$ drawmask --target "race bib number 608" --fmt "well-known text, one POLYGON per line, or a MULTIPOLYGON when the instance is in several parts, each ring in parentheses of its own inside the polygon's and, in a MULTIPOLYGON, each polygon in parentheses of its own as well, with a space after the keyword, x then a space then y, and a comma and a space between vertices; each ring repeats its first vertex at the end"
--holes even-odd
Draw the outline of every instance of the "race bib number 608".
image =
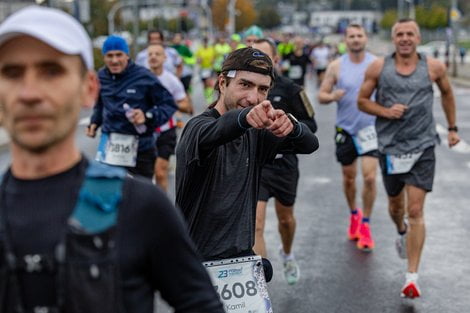
POLYGON ((221 299, 224 304, 225 311, 229 313, 273 313, 270 299, 267 291, 267 287, 264 275, 262 263, 260 256, 247 257, 234 259, 229 259, 207 262, 204 265, 208 271, 214 286, 221 299))

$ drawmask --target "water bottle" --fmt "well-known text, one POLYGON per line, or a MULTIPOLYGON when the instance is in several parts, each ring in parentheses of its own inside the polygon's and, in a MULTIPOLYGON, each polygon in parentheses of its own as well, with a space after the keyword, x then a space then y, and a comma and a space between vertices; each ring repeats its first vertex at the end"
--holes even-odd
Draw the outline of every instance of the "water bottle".
MULTIPOLYGON (((124 111, 126 116, 131 123, 132 117, 132 113, 133 109, 126 103, 124 103, 123 106, 124 111)), ((146 132, 147 128, 145 124, 133 124, 138 134, 142 134, 146 132)))

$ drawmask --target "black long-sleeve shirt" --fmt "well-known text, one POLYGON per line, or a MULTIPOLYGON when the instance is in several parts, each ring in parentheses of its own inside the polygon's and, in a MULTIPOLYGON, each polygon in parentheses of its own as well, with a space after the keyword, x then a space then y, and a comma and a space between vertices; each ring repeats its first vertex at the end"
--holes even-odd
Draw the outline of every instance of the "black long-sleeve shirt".
MULTIPOLYGON (((154 292, 158 290, 166 301, 178 312, 190 313, 224 312, 212 285, 178 212, 161 190, 147 182, 136 179, 126 178, 124 182, 123 197, 117 229, 118 260, 121 271, 123 297, 126 312, 139 313, 152 313, 154 308, 154 292)), ((6 181, 4 202, 14 251, 17 256, 29 254, 46 254, 53 255, 55 248, 65 230, 67 220, 74 208, 88 162, 83 159, 79 164, 64 172, 44 179, 26 180, 16 179, 9 171, 5 177, 6 181)), ((19 275, 21 293, 27 308, 38 306, 53 306, 57 303, 56 277, 48 273, 24 273, 19 275)))
POLYGON ((311 153, 318 148, 318 141, 314 134, 302 123, 297 124, 291 136, 280 138, 267 131, 251 128, 245 119, 249 109, 228 111, 221 116, 216 109, 210 109, 189 121, 183 131, 177 150, 176 183, 176 203, 182 210, 188 223, 190 234, 203 258, 207 260, 233 257, 251 249, 254 243, 255 215, 260 174, 263 165, 270 160, 278 153, 311 153))

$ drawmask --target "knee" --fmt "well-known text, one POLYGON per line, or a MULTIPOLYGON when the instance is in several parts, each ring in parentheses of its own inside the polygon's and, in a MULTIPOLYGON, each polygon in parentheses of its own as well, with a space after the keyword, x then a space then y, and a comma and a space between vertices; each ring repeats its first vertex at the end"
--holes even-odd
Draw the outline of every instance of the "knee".
POLYGON ((261 235, 261 237, 264 233, 264 220, 260 219, 262 218, 257 218, 256 221, 255 231, 257 235, 261 235))
POLYGON ((167 175, 166 171, 161 169, 162 168, 158 168, 155 174, 156 175, 156 179, 159 181, 165 180, 167 176, 167 175))
POLYGON ((346 187, 353 187, 355 184, 355 177, 351 176, 347 176, 349 175, 345 176, 344 175, 343 182, 346 187))
POLYGON ((403 204, 404 204, 402 199, 389 199, 389 210, 392 215, 394 215, 402 213, 404 209, 403 204))
POLYGON ((414 220, 417 222, 418 222, 423 219, 423 210, 422 206, 418 205, 410 205, 410 207, 408 209, 408 217, 411 223, 413 219, 414 220))
POLYGON ((279 219, 279 223, 281 227, 286 227, 284 228, 290 227, 295 224, 295 219, 293 215, 291 214, 285 214, 287 215, 280 216, 279 219))
POLYGON ((369 189, 370 189, 374 188, 376 184, 376 180, 375 175, 368 175, 364 177, 364 185, 369 189))

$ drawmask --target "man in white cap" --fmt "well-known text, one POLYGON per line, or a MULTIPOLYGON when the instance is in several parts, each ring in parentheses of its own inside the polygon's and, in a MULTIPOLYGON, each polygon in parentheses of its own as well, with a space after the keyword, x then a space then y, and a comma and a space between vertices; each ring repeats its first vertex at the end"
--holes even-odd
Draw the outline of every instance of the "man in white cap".
POLYGON ((90 107, 95 102, 99 87, 93 64, 91 42, 83 27, 69 15, 59 10, 32 6, 14 13, 0 25, 0 112, 3 116, 3 124, 11 137, 11 166, 3 176, 0 187, 0 312, 71 312, 104 313, 127 312, 150 313, 154 308, 154 292, 158 290, 176 312, 224 312, 222 307, 179 216, 164 194, 150 183, 128 177, 123 169, 89 161, 80 153, 75 140, 80 107, 90 107))

